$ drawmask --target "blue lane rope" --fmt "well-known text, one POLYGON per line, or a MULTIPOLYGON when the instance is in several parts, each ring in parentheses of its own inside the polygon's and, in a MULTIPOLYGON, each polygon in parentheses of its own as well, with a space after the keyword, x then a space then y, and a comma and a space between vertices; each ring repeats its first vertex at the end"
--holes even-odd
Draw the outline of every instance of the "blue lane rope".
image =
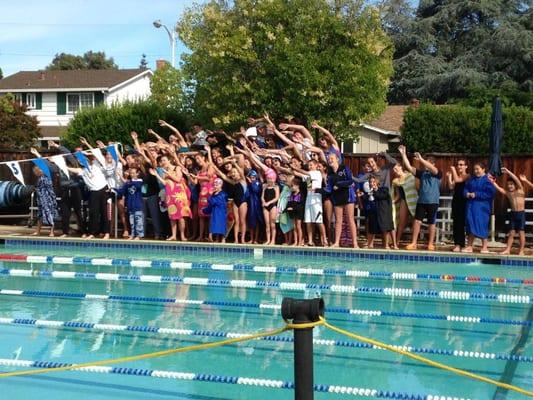
MULTIPOLYGON (((89 332, 95 331, 102 332, 139 332, 156 334, 160 335, 234 338, 248 335, 247 333, 243 333, 207 330, 195 330, 180 328, 169 328, 147 325, 128 325, 102 324, 77 321, 68 321, 44 320, 25 318, 4 318, 0 317, 0 325, 31 326, 36 327, 57 329, 68 328, 80 329, 89 332)), ((533 363, 533 356, 526 356, 511 354, 474 351, 431 348, 404 346, 393 346, 410 352, 424 354, 433 354, 453 357, 511 361, 533 363)), ((316 345, 321 346, 352 348, 360 348, 376 350, 383 350, 377 346, 357 341, 346 341, 314 338, 312 342, 316 345)), ((294 342, 293 337, 276 335, 259 338, 259 340, 271 342, 281 342, 290 343, 294 342)))
MULTIPOLYGON (((154 297, 119 295, 105 295, 56 291, 19 290, 5 289, 0 289, 0 295, 7 295, 35 297, 77 299, 106 300, 124 302, 143 302, 154 304, 199 305, 208 305, 216 308, 223 307, 230 307, 278 310, 282 307, 278 304, 264 303, 255 303, 239 301, 205 300, 200 300, 154 297)), ((330 307, 325 310, 330 313, 335 313, 364 316, 369 317, 384 317, 407 318, 438 320, 446 321, 455 323, 482 324, 494 324, 524 326, 533 326, 533 321, 488 318, 475 316, 449 315, 423 313, 410 313, 378 310, 358 309, 352 309, 341 307, 330 307)))
POLYGON ((55 264, 109 266, 191 270, 228 271, 285 274, 311 276, 340 276, 366 278, 374 278, 390 280, 412 280, 468 283, 479 284, 479 283, 505 285, 509 284, 524 285, 533 285, 533 279, 508 278, 504 277, 466 276, 450 274, 418 273, 358 270, 327 268, 314 268, 308 267, 256 265, 243 263, 227 264, 200 262, 179 262, 164 259, 152 260, 113 258, 83 257, 48 256, 35 256, 15 257, 11 259, 9 254, 4 254, 6 261, 43 264, 55 264))
MULTIPOLYGON (((294 389, 294 383, 290 381, 275 380, 271 379, 242 377, 238 376, 228 376, 213 374, 169 371, 137 368, 102 366, 88 366, 73 370, 75 371, 89 373, 112 374, 126 375, 142 377, 162 378, 166 379, 196 381, 203 382, 272 388, 283 389, 294 389)), ((314 384, 314 391, 317 392, 390 399, 421 400, 439 400, 443 399, 468 400, 462 397, 426 394, 409 394, 411 393, 364 388, 322 384, 314 384)), ((76 364, 58 362, 4 359, 0 359, 0 365, 10 367, 39 368, 58 368, 71 366, 76 364)))
POLYGON ((497 294, 481 292, 450 291, 448 290, 440 291, 428 289, 424 290, 419 289, 388 287, 372 287, 348 285, 338 285, 272 281, 238 280, 219 279, 181 276, 146 275, 84 272, 64 271, 45 271, 26 269, 5 269, 0 270, 0 274, 13 277, 90 280, 113 281, 132 281, 144 284, 169 284, 211 287, 227 287, 249 289, 265 289, 299 291, 316 290, 333 293, 367 295, 374 295, 398 298, 427 298, 441 300, 472 301, 481 301, 520 304, 528 304, 533 303, 533 296, 508 294, 497 294))

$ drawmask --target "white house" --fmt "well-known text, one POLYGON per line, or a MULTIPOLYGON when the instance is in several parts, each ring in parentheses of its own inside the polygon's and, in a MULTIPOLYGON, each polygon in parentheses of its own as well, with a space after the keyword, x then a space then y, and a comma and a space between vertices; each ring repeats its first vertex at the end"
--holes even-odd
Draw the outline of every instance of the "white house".
POLYGON ((358 141, 346 141, 342 143, 344 153, 364 153, 375 154, 383 151, 387 151, 392 144, 396 146, 400 143, 401 135, 400 130, 403 124, 403 117, 408 105, 389 105, 379 117, 371 121, 361 123, 358 130, 358 141))
POLYGON ((42 140, 59 139, 61 132, 67 125, 77 111, 82 108, 93 107, 101 103, 110 104, 127 100, 135 100, 147 98, 151 94, 150 87, 150 79, 153 74, 151 70, 135 69, 118 69, 116 70, 62 70, 40 71, 21 71, 0 80, 0 95, 11 93, 28 106, 28 114, 37 117, 41 130, 42 140))

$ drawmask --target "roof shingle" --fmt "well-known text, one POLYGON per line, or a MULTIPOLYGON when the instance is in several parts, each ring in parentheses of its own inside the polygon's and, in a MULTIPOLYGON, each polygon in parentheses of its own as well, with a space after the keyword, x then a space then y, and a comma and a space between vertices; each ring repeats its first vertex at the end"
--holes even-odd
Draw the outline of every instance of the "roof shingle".
POLYGON ((86 88, 110 88, 130 79, 146 70, 140 69, 122 69, 110 70, 61 70, 39 71, 22 71, 6 77, 0 80, 0 91, 18 89, 23 90, 34 89, 38 90, 86 88))
POLYGON ((365 124, 387 131, 395 132, 399 133, 400 129, 403 124, 403 117, 408 105, 388 105, 384 112, 376 119, 365 124))

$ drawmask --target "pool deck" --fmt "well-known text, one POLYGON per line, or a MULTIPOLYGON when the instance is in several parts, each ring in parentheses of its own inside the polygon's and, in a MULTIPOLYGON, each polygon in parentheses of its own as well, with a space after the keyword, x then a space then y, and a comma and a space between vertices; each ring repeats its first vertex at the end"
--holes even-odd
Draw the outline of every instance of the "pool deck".
MULTIPOLYGON (((426 251, 422 248, 416 251, 373 249, 352 249, 347 247, 335 248, 285 246, 269 246, 257 244, 250 244, 216 243, 216 248, 223 251, 236 252, 242 251, 252 253, 256 251, 266 251, 278 254, 295 254, 327 255, 360 256, 364 258, 382 257, 395 259, 412 258, 408 256, 416 256, 442 258, 453 260, 466 258, 470 261, 479 260, 489 263, 503 263, 512 265, 516 262, 520 265, 533 265, 533 249, 527 247, 525 256, 510 255, 504 257, 496 252, 501 251, 501 247, 493 247, 490 254, 482 254, 478 252, 470 254, 466 253, 454 253, 450 251, 451 246, 437 246, 437 251, 426 251)), ((175 249, 179 249, 184 247, 202 249, 213 251, 215 244, 206 242, 172 242, 146 239, 139 241, 120 239, 111 239, 107 240, 97 239, 84 239, 80 237, 50 238, 46 233, 40 236, 31 236, 32 228, 0 225, 0 240, 3 244, 7 240, 12 240, 33 242, 37 240, 42 244, 59 245, 87 246, 95 248, 134 248, 175 249)))

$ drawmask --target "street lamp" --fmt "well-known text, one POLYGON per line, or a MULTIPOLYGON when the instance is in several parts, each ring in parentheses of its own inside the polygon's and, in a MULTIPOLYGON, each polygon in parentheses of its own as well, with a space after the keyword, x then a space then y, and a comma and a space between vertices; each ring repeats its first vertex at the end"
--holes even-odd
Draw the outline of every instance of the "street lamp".
POLYGON ((175 27, 173 30, 169 30, 167 26, 161 23, 161 20, 158 19, 153 22, 153 24, 155 28, 159 28, 163 27, 166 31, 168 35, 170 43, 171 43, 171 63, 172 67, 175 67, 175 46, 177 37, 175 27))

